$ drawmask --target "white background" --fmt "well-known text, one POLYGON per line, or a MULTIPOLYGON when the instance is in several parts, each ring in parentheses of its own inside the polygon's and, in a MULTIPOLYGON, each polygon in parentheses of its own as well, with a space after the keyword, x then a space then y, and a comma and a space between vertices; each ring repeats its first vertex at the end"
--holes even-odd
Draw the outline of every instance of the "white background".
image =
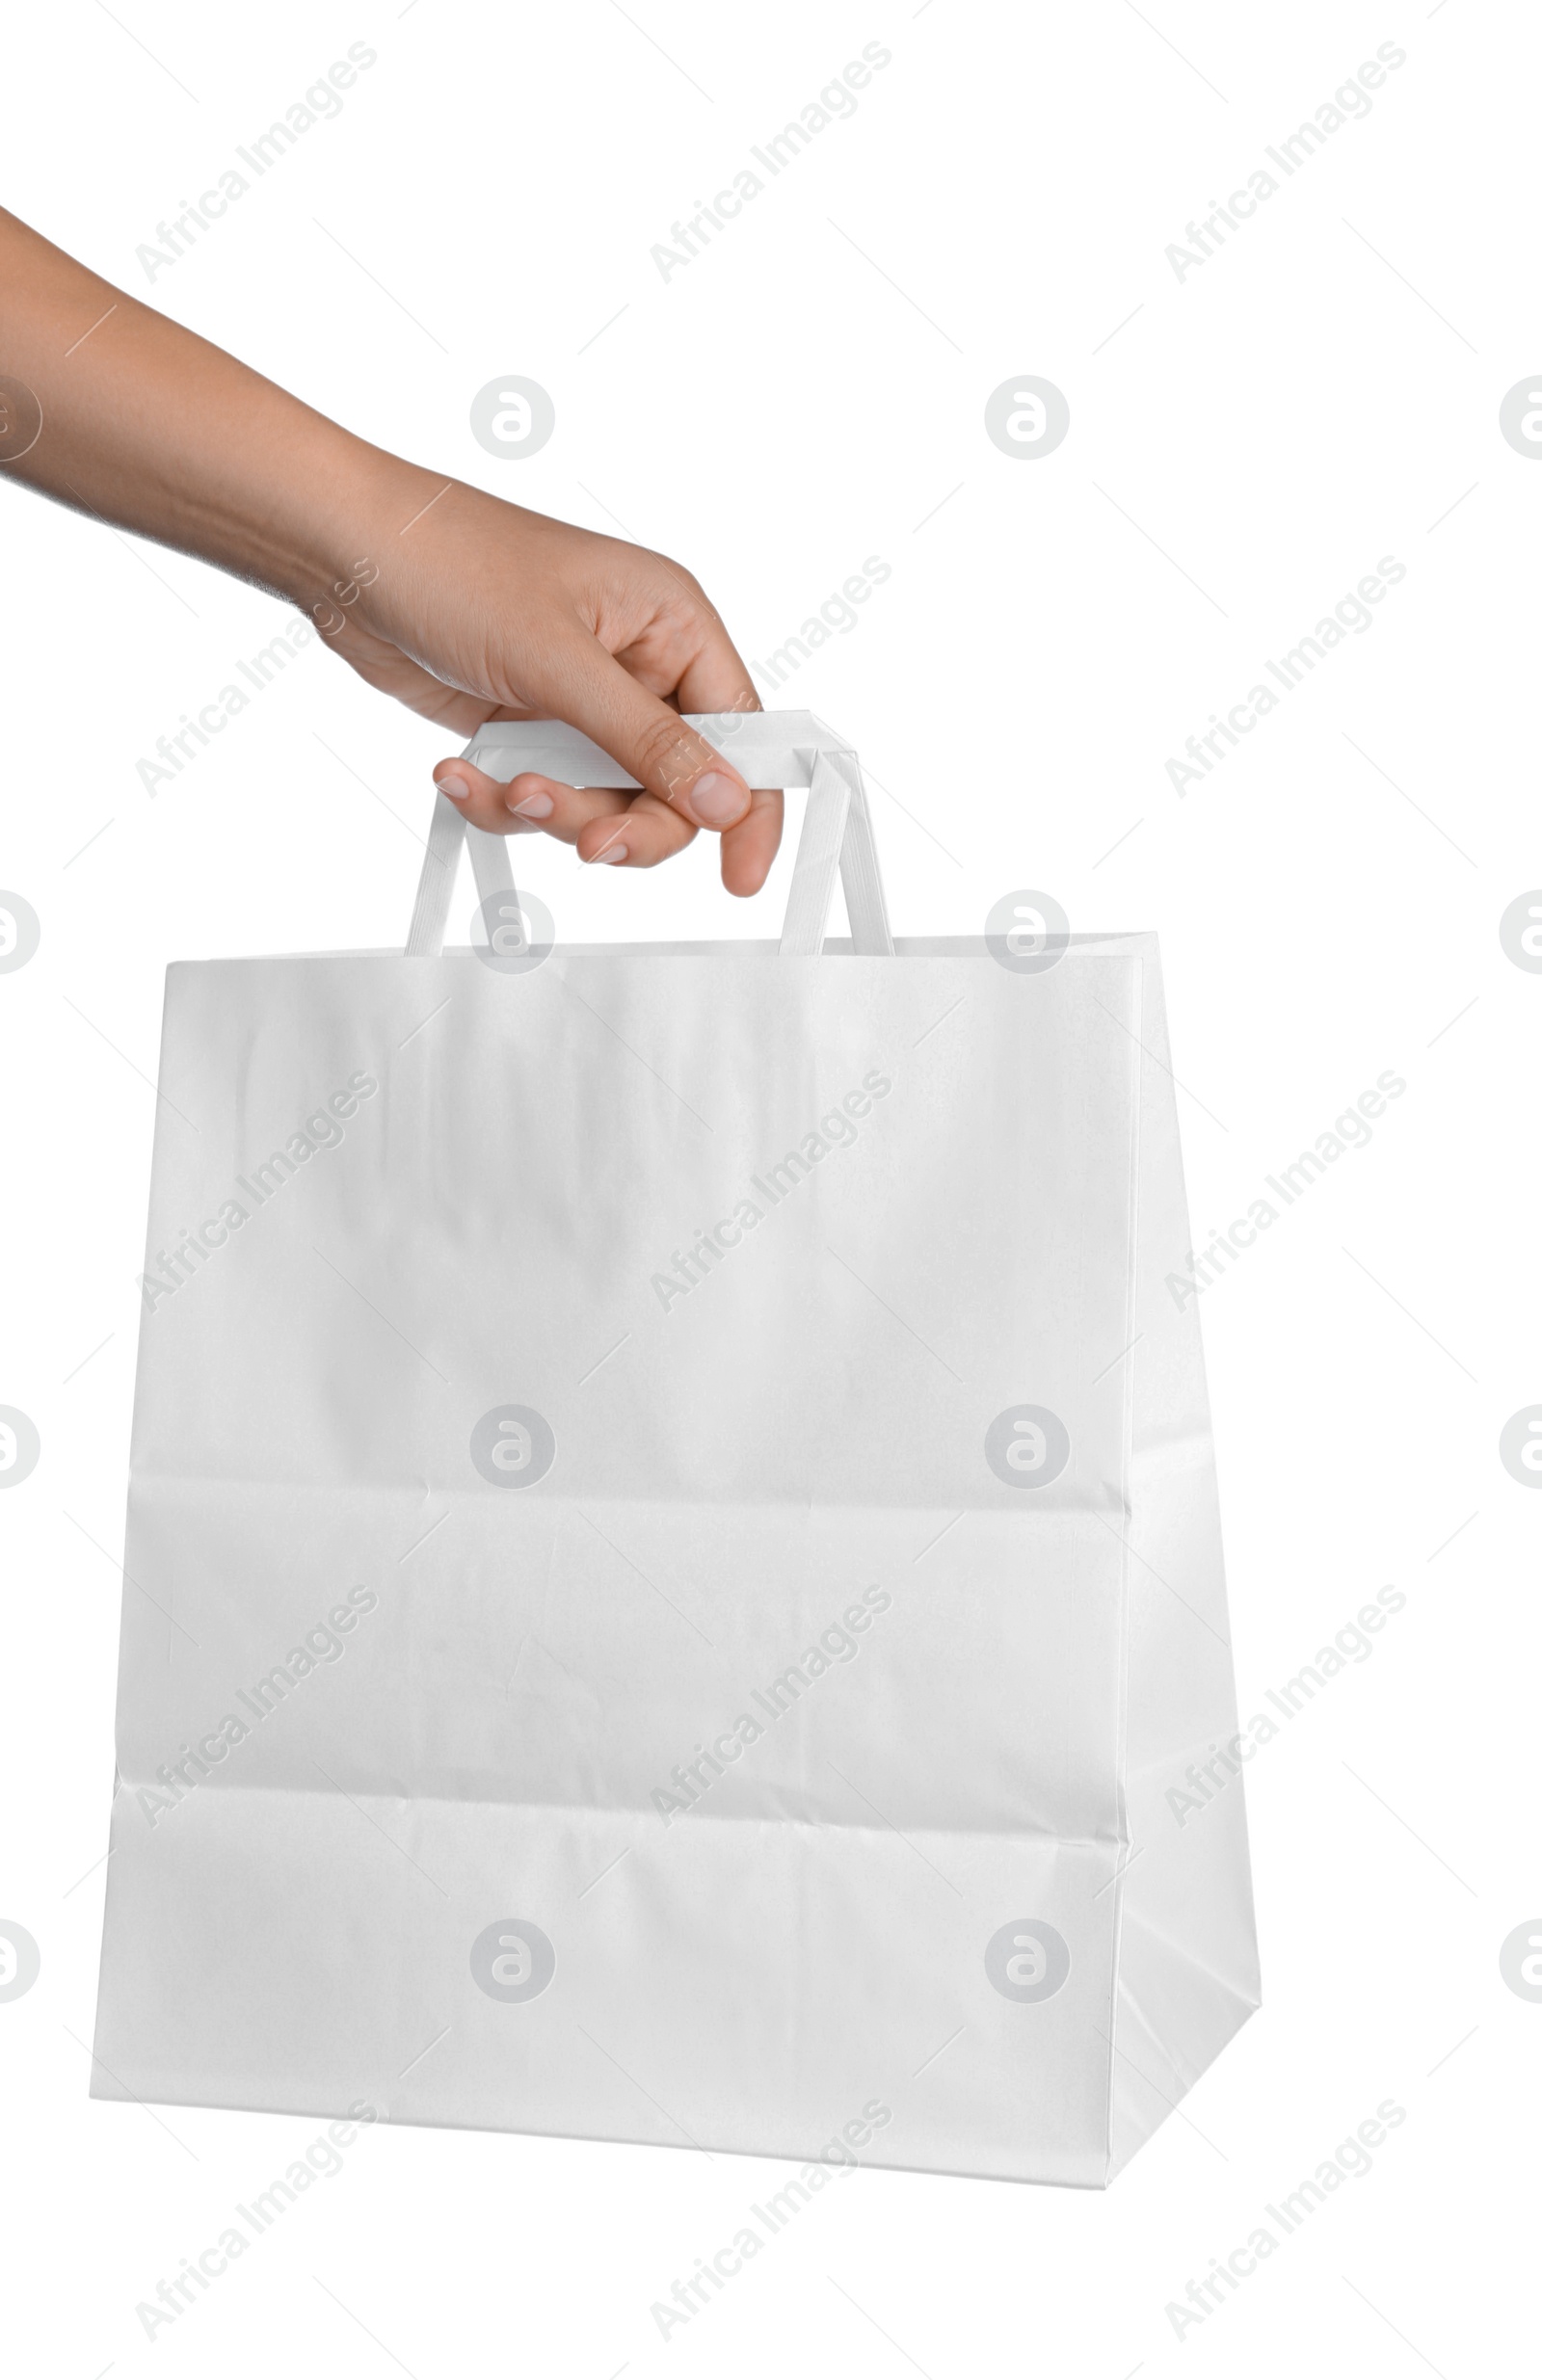
MULTIPOLYGON (((7 29, 3 199, 68 250, 377 441, 523 503, 672 551, 703 578, 747 656, 763 658, 873 555, 892 576, 782 690, 848 732, 870 767, 896 930, 974 933, 1003 891, 1047 886, 1079 926, 1160 930, 1198 1245, 1391 1068, 1407 1093, 1204 1297, 1244 1718, 1390 1581, 1408 1606, 1253 1763, 1248 1782, 1267 2004, 1106 2196, 873 2173, 841 2180, 667 2344, 649 2313, 788 2170, 756 2160, 422 2130, 372 2133, 153 2344, 133 2311, 316 2136, 316 2123, 87 2101, 109 1793, 120 1539, 162 972, 173 957, 391 944, 404 934, 439 740, 312 647, 153 800, 135 766, 277 633, 280 609, 248 588, 6 489, 2 884, 40 914, 39 956, 0 981, 5 1262, 0 1397, 39 1423, 41 1463, 0 1505, 0 1911, 41 1944, 39 1984, 0 2009, 8 2352, 26 2373, 688 2373, 1296 2372, 1474 2375, 1519 2368, 1534 2320, 1534 2165, 1542 2013, 1501 1980, 1500 1943, 1542 1908, 1534 1787, 1538 1496, 1501 1468, 1498 1433, 1542 1388, 1535 1242, 1537 1017, 1542 982, 1501 951, 1500 913, 1542 878, 1534 729, 1538 471, 1499 436, 1501 398, 1540 361, 1534 242, 1538 22, 1521 6, 1153 4, 714 7, 698 0, 480 9, 464 0, 228 10, 51 0, 7 29), (691 264, 663 280, 649 250, 872 40, 892 53, 861 99, 691 264), (346 99, 152 286, 134 251, 358 40, 379 54, 346 99), (1388 2097, 1408 2112, 1374 2160, 1182 2341, 1163 2311, 1388 2097), (1386 555, 1407 575, 1251 736, 1180 798, 1164 766, 1386 555), (1388 40, 1407 63, 1210 260, 1178 279, 1163 251, 1388 40), (551 391, 557 432, 537 458, 494 460, 468 434, 475 391, 511 372, 551 391), (987 396, 1025 372, 1065 390, 1072 430, 1052 457, 1009 459, 983 433, 987 396)), ((566 939, 771 932, 787 872, 748 909, 728 901, 707 838, 657 874, 584 870, 558 845, 515 846, 566 939)))

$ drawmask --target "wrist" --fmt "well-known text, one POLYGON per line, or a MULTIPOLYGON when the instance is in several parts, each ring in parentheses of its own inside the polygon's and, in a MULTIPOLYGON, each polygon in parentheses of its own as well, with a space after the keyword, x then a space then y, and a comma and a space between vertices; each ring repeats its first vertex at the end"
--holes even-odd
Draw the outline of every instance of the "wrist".
POLYGON ((397 562, 403 533, 446 485, 444 477, 418 468, 327 423, 320 425, 329 435, 302 458, 292 480, 281 551, 272 582, 326 637, 339 635, 350 615, 360 619, 375 607, 364 599, 397 562))

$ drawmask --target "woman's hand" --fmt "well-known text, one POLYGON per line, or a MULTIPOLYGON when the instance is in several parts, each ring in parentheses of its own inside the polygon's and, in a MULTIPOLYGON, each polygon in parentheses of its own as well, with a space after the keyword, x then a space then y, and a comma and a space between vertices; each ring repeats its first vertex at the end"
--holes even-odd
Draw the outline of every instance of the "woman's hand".
POLYGON ((584 860, 647 867, 683 847, 702 827, 721 833, 723 882, 742 895, 763 885, 781 835, 782 794, 752 790, 733 767, 680 723, 679 713, 758 709, 751 677, 701 586, 665 557, 533 514, 369 446, 221 351, 110 285, 0 209, 0 472, 101 519, 205 559, 298 604, 362 678, 461 736, 490 718, 546 716, 579 727, 639 781, 641 792, 579 791, 527 774, 505 788, 462 761, 439 763, 436 779, 478 826, 500 832, 544 831, 575 845, 584 860))
POLYGON ((309 606, 329 643, 368 682, 465 737, 487 718, 553 717, 577 727, 640 781, 642 792, 573 788, 528 772, 503 785, 462 759, 439 763, 434 779, 478 828, 503 833, 539 830, 575 845, 584 861, 650 867, 686 846, 701 826, 722 834, 722 880, 731 892, 749 894, 762 886, 781 839, 782 793, 750 789, 736 770, 682 723, 678 713, 758 710, 752 679, 699 582, 666 557, 525 511, 465 486, 405 469, 383 513, 383 490, 373 493, 374 534, 357 525, 355 544, 379 551, 309 606))

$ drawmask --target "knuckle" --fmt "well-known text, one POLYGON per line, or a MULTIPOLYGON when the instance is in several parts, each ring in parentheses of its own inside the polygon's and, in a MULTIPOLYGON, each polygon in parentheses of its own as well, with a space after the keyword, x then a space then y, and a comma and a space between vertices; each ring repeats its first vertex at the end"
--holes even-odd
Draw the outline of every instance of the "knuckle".
POLYGON ((662 787, 667 798, 672 800, 703 771, 704 754, 698 738, 672 714, 667 713, 644 729, 637 748, 638 774, 650 787, 662 787))
POLYGON ((673 556, 655 550, 651 558, 674 583, 677 592, 692 597, 710 611, 711 607, 702 584, 687 568, 673 556))

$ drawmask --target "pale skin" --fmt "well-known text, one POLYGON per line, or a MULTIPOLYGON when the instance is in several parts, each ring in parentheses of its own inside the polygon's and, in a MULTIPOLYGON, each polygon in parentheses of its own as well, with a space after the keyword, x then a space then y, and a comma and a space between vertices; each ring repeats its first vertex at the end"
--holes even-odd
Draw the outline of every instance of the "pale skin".
POLYGON ((294 603, 360 677, 462 740, 488 718, 552 717, 578 727, 638 780, 642 792, 575 788, 528 773, 503 786, 459 757, 439 762, 433 779, 475 825, 495 833, 543 832, 573 846, 584 862, 647 868, 674 855, 704 828, 720 833, 722 881, 736 895, 760 889, 781 839, 782 793, 751 788, 731 763, 683 724, 680 714, 759 709, 750 674, 700 583, 669 558, 523 509, 360 440, 237 360, 108 283, 0 209, 0 479, 14 479, 100 520, 196 556, 294 603))

